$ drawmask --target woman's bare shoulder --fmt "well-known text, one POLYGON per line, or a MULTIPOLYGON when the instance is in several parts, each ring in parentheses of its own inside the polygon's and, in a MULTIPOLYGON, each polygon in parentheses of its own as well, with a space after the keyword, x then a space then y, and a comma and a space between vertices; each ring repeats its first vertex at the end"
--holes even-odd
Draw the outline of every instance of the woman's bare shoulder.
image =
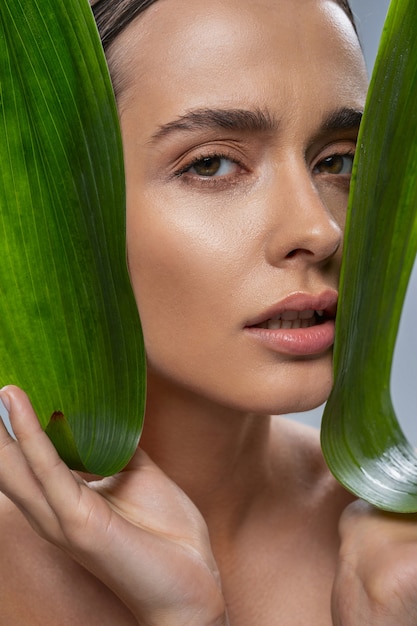
POLYGON ((36 607, 37 596, 45 571, 42 565, 42 559, 34 569, 35 560, 38 555, 38 543, 35 539, 35 535, 20 512, 4 495, 0 493, 0 552, 2 556, 0 560, 0 623, 5 623, 13 625, 23 623, 40 624, 36 615, 36 609, 31 616, 29 611, 30 603, 34 602, 36 607))
POLYGON ((9 626, 20 626, 25 623, 34 626, 84 626, 88 624, 93 626, 128 625, 136 623, 127 610, 111 592, 88 572, 64 554, 61 550, 50 544, 38 536, 16 506, 0 492, 0 623, 9 626))
MULTIPOLYGON (((37 535, 18 509, 4 495, 0 493, 0 552, 2 556, 0 560, 0 623, 14 625, 27 623, 32 625, 49 624, 57 623, 56 603, 61 594, 60 586, 64 581, 67 570, 63 567, 62 558, 57 549, 51 546, 37 535)), ((67 623, 64 619, 63 624, 67 623)))

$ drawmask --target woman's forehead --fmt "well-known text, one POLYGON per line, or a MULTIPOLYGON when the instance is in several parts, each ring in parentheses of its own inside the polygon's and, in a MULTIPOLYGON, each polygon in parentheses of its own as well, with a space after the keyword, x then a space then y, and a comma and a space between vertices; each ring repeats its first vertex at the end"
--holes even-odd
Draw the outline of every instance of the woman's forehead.
POLYGON ((167 99, 170 92, 186 89, 203 102, 210 96, 227 100, 234 92, 265 88, 265 80, 283 81, 286 77, 289 83, 317 80, 334 80, 337 75, 348 76, 349 81, 358 74, 362 78, 363 62, 358 40, 346 15, 333 0, 300 0, 298 5, 292 0, 230 0, 226 3, 217 0, 207 3, 203 0, 159 0, 148 13, 121 37, 120 58, 124 67, 125 78, 124 84, 128 92, 148 93, 156 90, 160 98, 167 99))
MULTIPOLYGON (((161 0, 90 0, 99 30, 105 51, 120 33, 137 17, 148 9, 158 1, 160 5, 161 0)), ((330 0, 335 2, 346 14, 354 27, 356 32, 353 14, 349 4, 348 0, 330 0)), ((303 0, 291 0, 298 3, 303 0)))

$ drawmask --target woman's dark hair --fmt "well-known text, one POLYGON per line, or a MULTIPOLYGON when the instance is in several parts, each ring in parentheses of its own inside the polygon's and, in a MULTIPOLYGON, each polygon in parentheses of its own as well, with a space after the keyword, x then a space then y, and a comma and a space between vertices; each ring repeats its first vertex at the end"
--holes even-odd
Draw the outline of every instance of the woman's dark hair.
MULTIPOLYGON (((106 50, 121 32, 129 25, 131 21, 147 8, 158 0, 96 0, 93 4, 92 8, 100 35, 104 49, 106 50)), ((356 31, 354 17, 351 9, 348 0, 333 0, 345 11, 356 31)))
POLYGON ((92 3, 92 8, 104 50, 106 51, 111 44, 116 38, 131 22, 136 17, 146 9, 158 0, 98 0, 92 3))

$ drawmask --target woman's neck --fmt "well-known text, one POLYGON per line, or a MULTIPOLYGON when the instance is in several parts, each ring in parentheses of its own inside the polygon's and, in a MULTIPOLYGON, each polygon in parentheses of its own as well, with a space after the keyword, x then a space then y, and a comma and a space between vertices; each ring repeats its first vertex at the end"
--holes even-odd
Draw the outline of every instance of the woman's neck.
POLYGON ((209 523, 216 524, 215 517, 219 516, 226 532, 233 532, 245 517, 245 513, 267 487, 270 474, 270 417, 249 415, 213 404, 192 393, 165 388, 154 393, 150 387, 145 422, 141 446, 168 476, 175 481, 195 503, 209 523), (231 514, 225 521, 226 512, 231 514))

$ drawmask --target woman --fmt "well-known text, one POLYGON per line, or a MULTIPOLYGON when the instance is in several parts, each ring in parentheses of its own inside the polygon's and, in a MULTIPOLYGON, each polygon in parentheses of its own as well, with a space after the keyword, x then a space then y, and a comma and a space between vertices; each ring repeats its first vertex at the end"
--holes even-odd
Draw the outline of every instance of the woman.
POLYGON ((138 2, 99 0, 96 8, 118 100, 126 161, 128 262, 144 332, 149 366, 149 387, 145 429, 140 448, 127 468, 117 476, 88 484, 65 467, 40 429, 25 394, 11 386, 0 393, 18 440, 14 442, 3 430, 0 436, 1 540, 0 623, 9 626, 25 624, 59 625, 234 626, 323 626, 406 625, 417 624, 416 531, 411 519, 381 515, 356 502, 331 478, 323 462, 316 431, 271 415, 309 409, 324 401, 331 387, 331 357, 343 228, 352 161, 367 85, 364 64, 347 3, 335 0, 193 0, 157 0, 134 18, 138 2), (128 6, 123 29, 110 23, 128 6))

